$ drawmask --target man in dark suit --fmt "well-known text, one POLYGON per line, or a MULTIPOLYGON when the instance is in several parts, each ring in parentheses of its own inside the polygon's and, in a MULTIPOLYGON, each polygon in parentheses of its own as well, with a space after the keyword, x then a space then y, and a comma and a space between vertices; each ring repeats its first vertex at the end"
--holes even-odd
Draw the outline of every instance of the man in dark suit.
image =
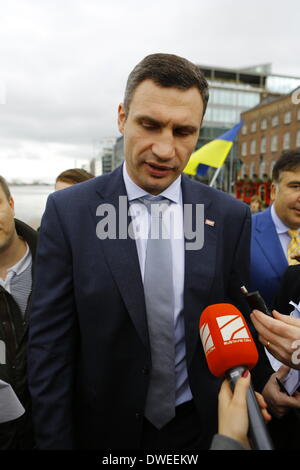
POLYGON ((145 448, 208 449, 217 424, 217 398, 220 381, 209 374, 198 332, 199 315, 207 304, 230 301, 245 311, 244 301, 240 294, 240 286, 248 282, 250 231, 250 212, 248 207, 230 196, 194 181, 181 174, 196 145, 208 98, 207 82, 198 67, 183 58, 168 54, 152 54, 137 65, 128 78, 124 103, 119 106, 118 115, 119 130, 124 134, 125 164, 112 173, 55 193, 49 197, 41 226, 30 327, 29 362, 30 391, 32 395, 37 443, 40 449, 100 448, 145 448), (177 207, 179 237, 171 237, 167 250, 171 255, 171 263, 163 264, 164 253, 152 257, 152 277, 148 276, 151 260, 147 257, 152 235, 145 239, 136 237, 139 227, 149 226, 149 215, 145 200, 155 202, 165 197, 165 212, 177 207), (163 310, 171 306, 171 316, 163 319, 171 321, 171 328, 152 325, 154 317, 161 326, 154 304, 158 300, 163 310), (153 417, 155 412, 171 417, 158 424, 153 417), (172 287, 160 289, 170 277, 170 266, 172 271, 172 287), (173 353, 169 355, 164 350, 173 340, 173 353), (132 231, 135 236, 128 236, 127 225, 132 231), (201 210, 199 204, 204 205, 204 219, 201 210), (203 228, 204 234, 203 248, 201 242, 203 228))

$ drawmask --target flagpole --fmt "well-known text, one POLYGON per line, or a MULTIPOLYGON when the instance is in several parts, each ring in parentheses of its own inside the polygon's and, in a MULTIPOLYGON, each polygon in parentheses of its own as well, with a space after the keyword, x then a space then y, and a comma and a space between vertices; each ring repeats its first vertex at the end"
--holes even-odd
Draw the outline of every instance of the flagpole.
POLYGON ((210 187, 214 186, 216 179, 218 176, 221 170, 222 166, 218 168, 215 173, 209 185, 210 187))

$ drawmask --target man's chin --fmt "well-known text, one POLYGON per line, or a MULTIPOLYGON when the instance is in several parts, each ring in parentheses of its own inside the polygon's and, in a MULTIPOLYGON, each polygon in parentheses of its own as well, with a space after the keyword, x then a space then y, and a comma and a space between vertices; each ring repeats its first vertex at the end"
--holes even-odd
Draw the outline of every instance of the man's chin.
POLYGON ((165 190, 172 182, 173 181, 168 181, 167 179, 161 178, 151 178, 151 182, 149 179, 146 183, 143 189, 151 194, 155 195, 159 194, 165 190))

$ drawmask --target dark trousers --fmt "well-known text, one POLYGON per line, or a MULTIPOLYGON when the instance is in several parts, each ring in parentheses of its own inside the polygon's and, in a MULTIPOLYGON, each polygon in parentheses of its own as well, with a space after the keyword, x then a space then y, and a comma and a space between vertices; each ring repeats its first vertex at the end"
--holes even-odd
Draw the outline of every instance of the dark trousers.
POLYGON ((208 449, 210 445, 210 439, 203 440, 202 429, 199 416, 195 407, 193 400, 191 400, 176 407, 176 416, 169 423, 159 430, 152 425, 145 417, 144 419, 142 437, 141 448, 147 450, 153 449, 160 450, 195 450, 208 449))

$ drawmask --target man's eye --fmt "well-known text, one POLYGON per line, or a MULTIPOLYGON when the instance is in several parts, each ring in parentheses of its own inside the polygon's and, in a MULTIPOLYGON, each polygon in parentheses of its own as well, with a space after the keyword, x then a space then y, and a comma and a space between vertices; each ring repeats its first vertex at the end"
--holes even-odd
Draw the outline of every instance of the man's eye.
POLYGON ((149 130, 155 129, 158 127, 155 124, 151 123, 143 122, 142 125, 145 129, 151 129, 149 130))
POLYGON ((184 129, 175 129, 174 133, 179 136, 188 136, 192 133, 188 130, 184 129))

